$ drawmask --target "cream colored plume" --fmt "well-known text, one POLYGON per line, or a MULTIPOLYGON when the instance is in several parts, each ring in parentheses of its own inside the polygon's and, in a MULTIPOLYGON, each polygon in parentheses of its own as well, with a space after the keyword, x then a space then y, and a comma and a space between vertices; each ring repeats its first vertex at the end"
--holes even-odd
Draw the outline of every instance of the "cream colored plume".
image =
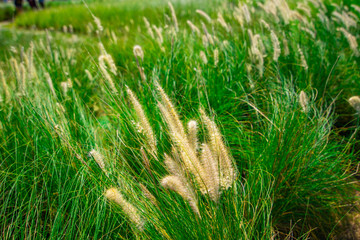
POLYGON ((204 178, 205 183, 206 187, 207 188, 205 193, 208 193, 210 197, 213 201, 217 202, 219 198, 220 186, 219 171, 219 167, 217 159, 214 157, 212 152, 208 144, 202 144, 201 156, 200 158, 206 174, 204 178))
MULTIPOLYGON (((234 166, 229 153, 224 143, 219 130, 214 122, 206 115, 204 110, 200 110, 201 116, 206 127, 209 143, 203 143, 199 150, 198 135, 198 126, 196 121, 192 120, 188 122, 186 131, 174 106, 167 95, 158 82, 155 82, 160 98, 158 103, 158 107, 167 125, 172 144, 172 155, 164 154, 164 162, 169 174, 161 179, 162 186, 178 193, 184 200, 188 202, 193 211, 201 217, 197 203, 197 197, 196 193, 198 189, 203 195, 207 195, 213 202, 218 202, 221 191, 232 186, 235 180, 236 174, 236 169, 234 166)), ((156 155, 155 138, 141 105, 131 90, 127 88, 128 95, 137 113, 140 123, 143 128, 148 128, 147 138, 154 147, 154 151, 156 155)), ((149 163, 147 158, 144 154, 143 148, 141 148, 145 164, 146 169, 149 169, 149 163)), ((148 191, 142 187, 145 195, 149 195, 148 191)), ((154 199, 150 195, 149 199, 154 199)))
POLYGON ((106 198, 114 202, 120 206, 126 215, 136 226, 139 230, 143 230, 144 226, 144 222, 141 217, 137 209, 123 197, 123 195, 115 188, 111 188, 106 190, 105 195, 106 198))
POLYGON ((271 39, 273 46, 273 59, 276 63, 277 62, 279 57, 281 53, 280 43, 278 39, 278 38, 274 32, 274 31, 271 30, 271 39))
POLYGON ((260 76, 263 76, 264 70, 264 56, 266 56, 264 53, 265 50, 264 49, 262 41, 259 34, 255 34, 255 36, 252 32, 251 29, 248 29, 248 34, 250 39, 251 45, 249 51, 250 58, 253 63, 257 65, 258 70, 260 74, 260 76))
POLYGON ((153 205, 158 206, 158 202, 156 198, 144 185, 140 183, 140 187, 144 195, 153 205))
POLYGON ((147 29, 148 33, 151 37, 152 38, 154 39, 154 34, 152 30, 151 25, 146 17, 143 17, 143 20, 147 29))
POLYGON ((205 65, 208 63, 208 60, 204 51, 200 51, 200 57, 202 61, 205 65))
POLYGON ((342 28, 338 28, 337 30, 342 32, 343 34, 346 38, 355 56, 359 56, 360 54, 358 47, 358 45, 356 37, 349 33, 346 29, 342 28))
POLYGON ((172 4, 170 3, 172 2, 168 2, 169 7, 171 12, 172 17, 176 33, 178 31, 179 31, 178 23, 175 10, 172 4))
POLYGON ((302 50, 298 45, 298 52, 300 56, 301 67, 302 66, 307 72, 308 68, 308 65, 302 50))
POLYGON ((232 31, 231 30, 231 29, 230 25, 227 24, 223 16, 220 12, 218 12, 218 16, 217 20, 222 27, 228 32, 232 31))
POLYGON ((144 53, 141 47, 142 46, 136 45, 135 45, 133 49, 133 53, 135 57, 140 58, 143 62, 144 58, 144 53))
POLYGON ((209 23, 212 23, 212 19, 211 18, 208 14, 203 11, 198 9, 197 11, 196 9, 196 13, 197 13, 207 20, 209 23))
POLYGON ((220 186, 226 189, 232 186, 236 176, 236 172, 229 154, 227 149, 223 141, 219 130, 216 125, 206 114, 204 110, 200 107, 200 112, 202 120, 206 127, 210 141, 210 146, 214 157, 218 159, 219 164, 220 178, 220 186))
POLYGON ((196 151, 198 147, 198 139, 197 135, 198 129, 197 122, 193 120, 190 120, 188 124, 188 136, 189 142, 193 149, 196 151))
POLYGON ((358 96, 354 96, 352 97, 348 100, 350 105, 356 110, 359 115, 360 113, 360 97, 358 96))
POLYGON ((197 34, 198 35, 200 35, 200 31, 198 27, 197 27, 189 20, 187 20, 187 24, 188 24, 192 31, 193 32, 197 34))
POLYGON ((185 183, 181 181, 181 180, 178 176, 170 175, 172 176, 167 176, 161 180, 161 185, 165 188, 167 188, 174 191, 180 195, 184 200, 188 201, 189 204, 193 211, 200 216, 200 213, 198 208, 196 196, 192 191, 191 189, 188 189, 185 183))
POLYGON ((302 108, 302 111, 306 113, 307 111, 308 113, 309 107, 309 99, 307 95, 304 91, 301 91, 299 95, 299 102, 302 108))
POLYGON ((97 28, 97 33, 99 33, 103 31, 104 29, 101 23, 100 19, 93 15, 92 15, 94 22, 97 28))
POLYGON ((167 116, 167 120, 170 128, 173 132, 178 132, 182 137, 186 137, 185 131, 182 123, 179 116, 176 111, 172 103, 167 95, 160 85, 157 83, 157 89, 160 95, 161 99, 161 103, 159 103, 159 108, 164 110, 166 111, 161 111, 167 116))
POLYGON ((94 159, 99 166, 104 172, 105 170, 105 165, 104 158, 101 153, 94 149, 92 149, 89 153, 94 159))
POLYGON ((214 65, 217 66, 219 61, 219 51, 220 50, 216 49, 214 51, 214 65))
POLYGON ((147 118, 142 106, 133 92, 126 85, 126 89, 128 96, 128 97, 132 104, 134 108, 138 118, 140 125, 142 128, 147 141, 152 153, 156 154, 157 149, 156 144, 156 139, 155 135, 147 118))
POLYGON ((9 101, 11 96, 10 93, 8 86, 5 79, 3 71, 0 68, 0 78, 2 86, 5 96, 6 101, 9 101))
POLYGON ((52 79, 51 78, 50 74, 47 72, 45 72, 45 77, 51 91, 54 97, 56 97, 56 94, 52 79))

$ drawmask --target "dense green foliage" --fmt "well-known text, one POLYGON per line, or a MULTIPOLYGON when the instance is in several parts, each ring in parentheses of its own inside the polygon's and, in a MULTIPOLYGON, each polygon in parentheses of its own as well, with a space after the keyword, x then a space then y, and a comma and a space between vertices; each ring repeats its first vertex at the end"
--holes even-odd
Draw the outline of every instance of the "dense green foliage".
POLYGON ((26 12, 17 17, 13 26, 0 30, 0 78, 0 238, 9 239, 86 239, 90 238, 129 239, 305 239, 310 237, 316 239, 355 237, 348 226, 348 213, 355 210, 357 183, 359 110, 349 104, 348 98, 360 94, 359 48, 351 40, 359 41, 360 8, 351 1, 278 1, 278 5, 271 5, 274 1, 251 2, 217 1, 207 5, 205 1, 175 1, 172 5, 160 0, 147 3, 137 1, 69 3, 34 12, 26 12), (199 110, 201 106, 219 128, 236 170, 236 179, 229 188, 221 190, 219 200, 215 201, 201 191, 195 174, 184 167, 187 179, 193 187, 199 214, 193 208, 189 199, 165 187, 163 181, 171 171, 165 163, 166 154, 176 156, 175 147, 182 153, 184 141, 174 139, 174 132, 158 102, 165 101, 157 83, 163 88, 174 106, 184 126, 191 120, 197 120, 199 142, 210 144, 213 136, 199 110), (145 121, 126 91, 127 86, 133 91, 142 107, 156 139, 156 152, 151 149, 145 121), (106 189, 116 188, 131 205, 114 204, 106 189), (206 11, 211 20, 198 13, 197 8, 206 11), (144 56, 134 50, 135 45, 141 46, 144 56), (139 214, 141 221, 133 220, 139 214), (173 5, 176 16, 170 11, 173 5))
POLYGON ((15 10, 13 5, 9 3, 0 3, 0 21, 3 21, 12 19, 14 16, 14 10, 15 10))

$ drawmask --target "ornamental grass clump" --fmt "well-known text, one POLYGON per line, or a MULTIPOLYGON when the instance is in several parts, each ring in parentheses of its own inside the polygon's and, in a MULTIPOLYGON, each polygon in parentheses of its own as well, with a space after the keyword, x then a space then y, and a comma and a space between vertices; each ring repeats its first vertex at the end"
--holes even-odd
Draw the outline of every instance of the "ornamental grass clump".
POLYGON ((185 130, 176 111, 168 97, 162 88, 158 84, 158 92, 160 93, 161 99, 158 104, 161 112, 169 128, 173 144, 174 147, 179 156, 179 164, 183 166, 183 168, 195 178, 195 186, 200 190, 203 195, 209 195, 211 199, 216 202, 218 201, 221 190, 229 188, 234 182, 236 175, 236 171, 226 147, 223 142, 222 137, 215 123, 208 117, 203 109, 200 109, 201 118, 206 128, 209 141, 209 143, 204 143, 203 142, 200 153, 196 147, 197 143, 196 125, 193 121, 189 123, 189 129, 185 130))
MULTIPOLYGON (((135 225, 138 229, 142 230, 147 220, 157 214, 150 209, 158 209, 158 204, 162 201, 159 197, 158 191, 163 191, 162 196, 167 195, 166 198, 170 197, 169 192, 164 189, 172 190, 181 197, 189 206, 193 213, 200 219, 209 212, 202 210, 199 206, 201 199, 210 199, 202 204, 220 204, 221 193, 231 187, 234 183, 237 175, 237 171, 234 165, 230 154, 224 142, 220 132, 214 121, 207 115, 204 109, 200 108, 201 121, 204 125, 206 141, 201 142, 198 137, 199 127, 197 121, 193 120, 189 121, 186 128, 183 123, 172 102, 160 85, 156 83, 156 89, 159 96, 158 107, 169 131, 171 153, 161 153, 156 146, 162 142, 156 140, 156 136, 145 113, 144 109, 133 92, 127 87, 126 92, 137 117, 136 129, 141 126, 144 142, 140 142, 141 146, 139 153, 142 159, 142 163, 151 176, 152 181, 157 181, 152 177, 159 176, 158 181, 149 185, 155 188, 157 194, 153 195, 147 188, 148 182, 136 182, 133 187, 141 189, 149 204, 153 207, 145 207, 139 203, 141 205, 131 205, 120 192, 122 191, 112 187, 107 190, 105 194, 106 198, 117 203, 128 217, 135 225), (160 163, 167 170, 166 174, 158 172, 153 168, 152 158, 156 160, 156 164, 160 163), (145 213, 144 216, 140 216, 140 210, 145 213), (151 158, 148 157, 146 153, 151 153, 151 158)), ((102 157, 98 151, 92 150, 90 153, 102 170, 106 173, 105 164, 102 157)), ((130 192, 136 192, 134 189, 130 192)))

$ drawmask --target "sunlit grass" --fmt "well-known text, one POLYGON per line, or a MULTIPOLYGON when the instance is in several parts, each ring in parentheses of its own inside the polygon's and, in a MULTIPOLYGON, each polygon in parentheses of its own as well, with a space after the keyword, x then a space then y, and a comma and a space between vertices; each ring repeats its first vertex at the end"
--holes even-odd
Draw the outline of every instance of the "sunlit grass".
POLYGON ((88 3, 91 13, 84 4, 66 5, 20 15, 12 28, 1 30, 0 68, 4 74, 0 90, 0 219, 1 239, 21 238, 84 239, 90 238, 201 239, 303 239, 310 237, 316 239, 335 238, 347 225, 347 213, 355 209, 357 185, 359 116, 354 95, 359 95, 360 87, 356 85, 359 75, 359 59, 349 34, 358 42, 359 24, 335 18, 333 12, 345 13, 353 20, 360 17, 351 0, 343 6, 313 1, 301 5, 291 1, 288 6, 297 12, 281 12, 283 1, 274 14, 256 3, 215 2, 211 5, 200 2, 173 2, 174 12, 166 1, 143 2, 139 1, 126 2, 88 3), (231 159, 235 175, 223 167, 221 159, 231 159), (173 170, 166 154, 179 163, 178 172, 173 170), (22 27, 36 26, 37 32, 30 32, 22 27), (227 184, 216 184, 217 178, 227 179, 227 184), (193 130, 195 120, 198 131, 193 130))

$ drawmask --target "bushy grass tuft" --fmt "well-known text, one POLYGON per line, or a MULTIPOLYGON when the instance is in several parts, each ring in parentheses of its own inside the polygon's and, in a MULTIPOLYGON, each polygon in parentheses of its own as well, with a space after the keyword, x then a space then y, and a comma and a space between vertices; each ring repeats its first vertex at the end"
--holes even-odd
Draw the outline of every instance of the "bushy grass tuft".
POLYGON ((356 211, 357 190, 359 114, 350 97, 360 95, 357 83, 359 58, 354 40, 358 42, 359 29, 356 20, 360 15, 354 2, 280 1, 275 6, 269 0, 262 2, 215 2, 211 5, 192 1, 168 3, 164 1, 144 2, 95 2, 54 7, 41 11, 24 13, 16 19, 14 28, 1 30, 0 40, 0 219, 1 239, 36 238, 72 239, 76 238, 143 239, 331 239, 341 236, 350 220, 347 212, 356 211), (34 26, 39 30, 31 32, 20 28, 34 26))

